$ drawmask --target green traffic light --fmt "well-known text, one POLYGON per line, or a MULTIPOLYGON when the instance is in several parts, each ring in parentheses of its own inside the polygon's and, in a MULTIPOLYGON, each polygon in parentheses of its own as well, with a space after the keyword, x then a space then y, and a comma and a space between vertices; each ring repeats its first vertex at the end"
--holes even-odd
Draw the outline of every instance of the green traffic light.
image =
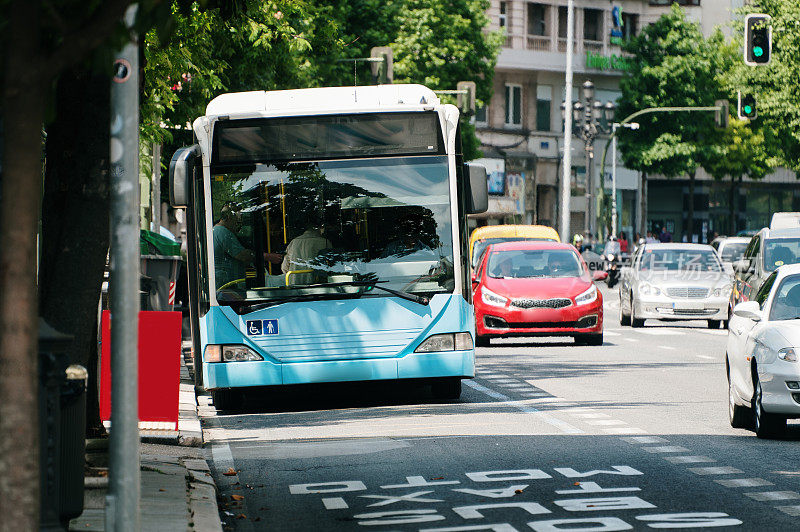
POLYGON ((753 55, 756 57, 760 57, 764 55, 764 51, 762 47, 758 46, 755 46, 753 49, 753 55))
POLYGON ((744 113, 748 115, 752 113, 752 107, 748 105, 745 105, 744 108, 744 113))

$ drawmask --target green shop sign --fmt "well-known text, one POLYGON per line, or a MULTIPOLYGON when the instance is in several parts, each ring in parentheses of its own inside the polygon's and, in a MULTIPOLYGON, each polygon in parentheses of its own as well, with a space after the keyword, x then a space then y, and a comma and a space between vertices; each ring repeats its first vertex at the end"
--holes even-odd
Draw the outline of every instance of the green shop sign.
POLYGON ((607 57, 592 53, 591 51, 587 51, 586 58, 586 67, 601 70, 613 70, 630 71, 633 66, 631 59, 613 54, 607 57))

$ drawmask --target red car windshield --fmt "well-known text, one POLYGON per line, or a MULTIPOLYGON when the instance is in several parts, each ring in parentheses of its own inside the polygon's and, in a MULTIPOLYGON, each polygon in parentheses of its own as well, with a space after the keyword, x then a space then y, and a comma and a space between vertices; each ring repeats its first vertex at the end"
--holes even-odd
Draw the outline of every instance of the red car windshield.
POLYGON ((544 250, 519 250, 493 251, 490 256, 487 267, 487 273, 489 277, 498 278, 541 278, 564 277, 577 277, 583 274, 583 267, 576 253, 566 249, 546 249, 544 250))

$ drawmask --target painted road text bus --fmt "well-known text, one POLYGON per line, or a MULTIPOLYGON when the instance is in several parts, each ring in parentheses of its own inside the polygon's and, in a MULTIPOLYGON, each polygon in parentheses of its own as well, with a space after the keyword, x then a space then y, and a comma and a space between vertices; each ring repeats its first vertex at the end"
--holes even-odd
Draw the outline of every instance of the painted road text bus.
POLYGON ((461 379, 474 377, 474 325, 468 257, 467 215, 487 210, 486 171, 462 162, 458 108, 440 102, 434 92, 420 85, 384 85, 223 94, 210 102, 204 115, 193 122, 195 145, 177 150, 170 164, 170 197, 173 207, 186 207, 191 319, 196 378, 212 394, 215 405, 222 410, 237 407, 246 388, 328 382, 418 379, 431 383, 435 396, 453 399, 460 395, 461 379))

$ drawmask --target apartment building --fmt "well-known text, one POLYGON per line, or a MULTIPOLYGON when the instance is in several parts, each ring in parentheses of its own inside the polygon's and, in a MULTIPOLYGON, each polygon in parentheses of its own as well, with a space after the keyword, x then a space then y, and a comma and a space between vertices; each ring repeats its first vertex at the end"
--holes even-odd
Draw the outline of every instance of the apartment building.
MULTIPOLYGON (((567 0, 492 0, 488 13, 493 30, 504 29, 507 39, 499 56, 494 79, 494 97, 476 113, 476 126, 484 154, 483 162, 490 172, 490 209, 479 223, 523 222, 558 225, 558 196, 563 148, 563 125, 560 105, 564 99, 567 37, 567 0)), ((595 85, 595 100, 615 102, 620 95, 619 83, 630 63, 619 47, 623 41, 637 35, 643 26, 652 22, 669 10, 674 0, 575 0, 573 64, 573 101, 578 99, 582 83, 590 79, 595 85)), ((630 234, 640 225, 641 204, 638 173, 624 168, 618 160, 617 179, 618 227, 630 234)), ((571 233, 583 232, 587 200, 585 150, 581 139, 572 138, 571 233)), ((691 19, 699 21, 705 34, 730 20, 732 11, 742 0, 678 0, 691 19)), ((607 196, 611 194, 610 155, 604 173, 600 168, 600 159, 608 137, 601 135, 594 142, 593 174, 596 192, 602 188, 607 196)))

